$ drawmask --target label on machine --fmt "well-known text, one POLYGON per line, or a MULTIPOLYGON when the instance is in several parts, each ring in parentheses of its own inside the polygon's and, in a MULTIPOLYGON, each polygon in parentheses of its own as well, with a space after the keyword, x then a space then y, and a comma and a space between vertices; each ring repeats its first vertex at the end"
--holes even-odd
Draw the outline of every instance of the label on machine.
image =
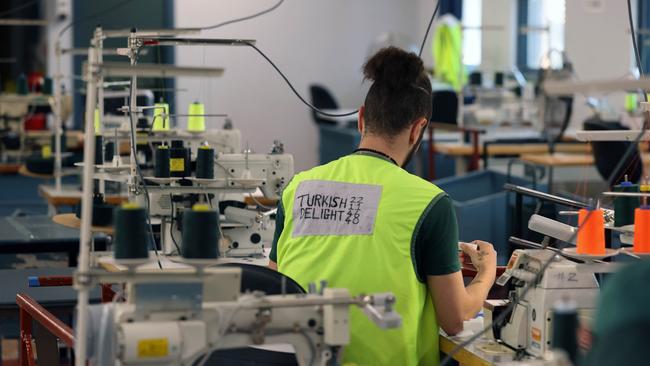
POLYGON ((184 158, 171 158, 170 161, 170 171, 173 172, 183 172, 185 171, 184 162, 185 162, 184 158))
POLYGON ((155 338, 153 339, 142 339, 138 341, 138 358, 156 358, 167 357, 169 353, 169 347, 167 338, 155 338))

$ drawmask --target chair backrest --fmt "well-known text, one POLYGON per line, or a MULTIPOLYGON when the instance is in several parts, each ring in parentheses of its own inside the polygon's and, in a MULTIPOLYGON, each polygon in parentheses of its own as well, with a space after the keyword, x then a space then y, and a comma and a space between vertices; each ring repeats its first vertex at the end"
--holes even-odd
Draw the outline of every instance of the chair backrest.
MULTIPOLYGON (((609 179, 617 165, 624 155, 631 143, 626 141, 612 141, 614 142, 593 141, 592 146, 596 167, 599 173, 605 180, 609 179)), ((642 174, 642 163, 638 150, 635 150, 623 164, 621 170, 615 173, 615 180, 611 183, 618 184, 627 174, 629 182, 638 182, 642 174)), ((584 123, 584 130, 627 130, 628 128, 622 125, 617 121, 604 121, 596 117, 588 119, 584 123)))
MULTIPOLYGON (((297 366, 298 364, 294 354, 290 353, 274 351, 249 347, 243 347, 243 348, 219 350, 211 353, 204 365, 209 366, 225 365, 234 366, 249 366, 258 365, 281 366, 297 366)), ((250 264, 238 263, 228 263, 221 266, 234 267, 242 268, 241 292, 254 291, 262 291, 269 295, 277 295, 282 293, 283 281, 286 294, 296 294, 305 293, 304 289, 292 279, 280 273, 269 268, 250 264)))
MULTIPOLYGON (((339 106, 332 94, 324 86, 316 84, 311 84, 310 89, 311 102, 317 109, 338 109, 339 106)), ((335 124, 333 121, 323 118, 316 112, 312 110, 312 114, 314 119, 316 123, 335 124)))
POLYGON ((458 112, 459 102, 458 95, 456 92, 449 90, 442 90, 432 92, 432 102, 433 106, 432 111, 431 122, 436 123, 444 123, 454 125, 456 125, 458 120, 458 112))
POLYGON ((284 283, 284 289, 286 294, 300 294, 306 292, 297 282, 281 273, 266 267, 249 264, 239 263, 228 263, 221 266, 242 268, 241 292, 262 291, 268 295, 277 295, 282 293, 283 281, 284 283))

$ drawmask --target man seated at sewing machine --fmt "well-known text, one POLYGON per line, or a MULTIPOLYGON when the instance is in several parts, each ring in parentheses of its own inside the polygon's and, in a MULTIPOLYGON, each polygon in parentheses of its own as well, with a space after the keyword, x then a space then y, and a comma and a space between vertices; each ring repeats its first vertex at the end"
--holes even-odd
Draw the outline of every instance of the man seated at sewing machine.
POLYGON ((458 228, 451 200, 440 188, 402 169, 418 149, 431 115, 431 85, 420 58, 413 54, 392 47, 381 50, 364 64, 364 76, 373 83, 359 112, 358 126, 362 136, 360 147, 352 154, 330 163, 296 175, 284 192, 279 206, 276 230, 269 266, 294 279, 304 287, 309 283, 324 280, 331 286, 348 288, 352 294, 391 290, 397 297, 396 309, 403 319, 402 328, 383 332, 369 322, 355 309, 351 309, 351 342, 345 350, 344 360, 365 365, 438 365, 438 324, 446 333, 455 334, 462 330, 463 322, 479 312, 495 279, 496 254, 491 244, 477 240, 476 246, 461 244, 461 248, 472 260, 479 273, 468 286, 464 285, 458 258, 458 228))

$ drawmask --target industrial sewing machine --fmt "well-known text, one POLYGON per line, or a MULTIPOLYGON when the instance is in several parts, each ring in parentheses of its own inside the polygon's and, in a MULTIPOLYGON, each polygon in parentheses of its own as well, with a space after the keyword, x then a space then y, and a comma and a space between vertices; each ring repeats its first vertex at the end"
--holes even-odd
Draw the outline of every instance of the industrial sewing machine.
MULTIPOLYGON (((208 357, 215 350, 239 348, 255 345, 272 344, 292 344, 299 365, 327 365, 339 363, 343 346, 349 343, 349 305, 357 306, 379 327, 389 329, 401 326, 401 317, 392 309, 396 298, 390 293, 350 296, 347 290, 322 287, 318 293, 268 296, 257 292, 240 294, 241 269, 237 268, 212 268, 192 273, 132 273, 126 276, 127 302, 90 306, 87 328, 91 336, 88 342, 88 356, 99 365, 189 365, 208 357)), ((98 282, 102 275, 91 277, 98 282)))
MULTIPOLYGON (((232 198, 233 194, 241 196, 251 195, 259 189, 266 198, 278 199, 282 190, 294 175, 293 156, 283 152, 280 141, 276 143, 270 154, 254 154, 247 152, 240 154, 221 154, 215 158, 215 179, 211 182, 194 186, 184 186, 174 183, 164 186, 148 186, 151 216, 161 220, 162 245, 164 253, 169 254, 175 251, 175 238, 180 238, 180 231, 175 218, 179 217, 182 211, 190 207, 198 195, 198 199, 204 200, 207 195, 216 195, 215 203, 224 200, 226 193, 232 198), (194 193, 195 197, 187 196, 194 193)), ((222 212, 223 219, 220 225, 225 241, 222 253, 230 257, 263 256, 263 244, 270 244, 276 224, 271 218, 275 210, 264 212, 241 207, 228 207, 222 212)), ((144 195, 139 199, 145 201, 144 195)))
MULTIPOLYGON (((168 108, 157 105, 138 105, 137 76, 169 76, 171 72, 180 75, 207 77, 220 77, 225 70, 218 68, 167 68, 155 66, 136 65, 139 53, 153 43, 145 42, 143 37, 158 37, 162 34, 176 34, 176 30, 169 33, 151 32, 106 32, 97 26, 91 42, 96 46, 89 51, 88 67, 95 65, 99 71, 89 82, 88 88, 97 94, 91 99, 97 99, 98 110, 102 110, 101 86, 105 77, 130 77, 128 104, 116 109, 125 115, 108 120, 100 111, 104 124, 104 137, 114 136, 114 147, 122 140, 128 140, 130 157, 127 161, 122 161, 116 148, 112 161, 95 166, 94 179, 127 183, 130 199, 147 208, 152 223, 159 223, 163 253, 172 254, 179 251, 182 227, 177 224, 182 213, 196 203, 205 203, 216 208, 223 201, 238 201, 242 204, 248 196, 255 201, 253 194, 259 191, 267 198, 276 199, 293 175, 293 156, 285 153, 281 141, 275 141, 270 154, 256 154, 247 148, 242 154, 240 131, 234 129, 228 119, 221 130, 206 131, 204 121, 200 130, 182 131, 176 129, 154 130, 154 121, 191 117, 223 117, 227 115, 208 115, 202 111, 185 114, 169 114, 168 108), (183 173, 170 175, 157 175, 149 170, 151 164, 144 164, 146 156, 142 150, 132 145, 144 144, 169 146, 173 149, 183 149, 182 168, 183 173), (130 65, 103 62, 100 54, 104 39, 128 36, 128 47, 117 49, 119 55, 127 56, 130 60, 130 65), (194 176, 192 164, 198 165, 198 150, 205 145, 214 151, 214 169, 209 178, 194 176), (145 134, 132 135, 141 125, 141 120, 145 120, 145 134), (154 120, 148 120, 152 111, 154 120)), ((263 244, 269 244, 274 230, 271 210, 263 212, 239 206, 227 210, 222 206, 220 230, 224 239, 221 253, 227 256, 263 256, 263 244)), ((189 43, 225 45, 232 42, 221 40, 202 40, 184 40, 189 43)), ((155 42, 159 46, 170 40, 165 38, 155 42)), ((160 161, 177 161, 179 157, 170 157, 160 161)), ((95 111, 95 101, 87 106, 95 111)), ((94 116, 87 114, 88 121, 94 116)), ((245 40, 249 43, 255 40, 245 40)))
POLYGON ((542 357, 549 348, 552 323, 551 319, 552 309, 558 301, 569 299, 575 301, 581 314, 589 316, 595 309, 595 301, 599 293, 599 286, 593 272, 588 270, 581 270, 580 265, 565 258, 558 256, 550 250, 521 249, 515 250, 508 263, 506 271, 498 278, 497 284, 503 286, 512 281, 515 288, 511 293, 509 300, 503 302, 500 306, 486 312, 486 321, 490 322, 498 316, 498 312, 510 302, 517 302, 516 306, 502 324, 494 324, 494 336, 516 350, 524 350, 533 356, 542 357), (541 279, 523 295, 523 290, 528 284, 535 283, 542 267, 549 260, 553 261, 541 275, 541 279))

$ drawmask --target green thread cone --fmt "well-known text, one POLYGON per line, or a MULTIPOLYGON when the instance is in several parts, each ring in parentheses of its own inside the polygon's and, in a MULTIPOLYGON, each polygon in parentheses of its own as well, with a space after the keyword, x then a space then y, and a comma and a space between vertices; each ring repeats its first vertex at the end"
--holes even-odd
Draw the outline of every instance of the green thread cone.
POLYGON ((169 104, 165 103, 156 103, 154 106, 154 117, 152 130, 155 132, 162 131, 170 131, 169 114, 169 104))
POLYGON ((187 131, 192 132, 204 132, 206 128, 205 125, 205 116, 203 116, 205 113, 205 108, 204 104, 198 102, 194 102, 189 105, 188 110, 188 118, 187 131))

